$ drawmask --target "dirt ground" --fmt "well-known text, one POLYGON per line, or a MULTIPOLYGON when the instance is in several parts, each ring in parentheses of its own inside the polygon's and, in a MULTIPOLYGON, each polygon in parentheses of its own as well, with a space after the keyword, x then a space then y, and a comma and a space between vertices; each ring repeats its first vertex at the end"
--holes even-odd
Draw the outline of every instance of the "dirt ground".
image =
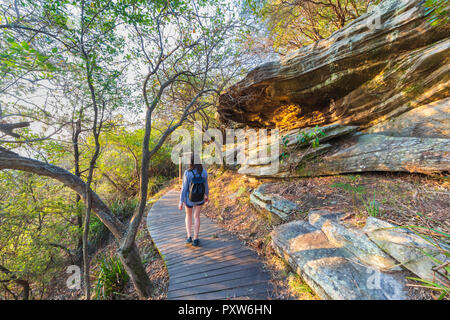
MULTIPOLYGON (((348 213, 346 219, 348 223, 361 227, 369 214, 390 222, 404 226, 410 225, 428 227, 438 231, 449 233, 450 182, 447 176, 431 177, 411 174, 373 173, 357 175, 347 175, 286 180, 265 179, 261 180, 238 175, 230 171, 224 171, 213 168, 210 172, 210 201, 201 212, 212 219, 247 243, 250 248, 254 249, 263 260, 266 267, 271 273, 275 291, 273 299, 319 299, 312 291, 291 269, 288 264, 277 256, 270 245, 270 231, 282 222, 278 217, 271 216, 261 210, 255 208, 250 202, 249 197, 252 191, 265 181, 273 183, 265 190, 272 192, 298 204, 301 209, 295 214, 291 216, 291 220, 305 219, 309 210, 316 208, 325 208, 348 213), (378 211, 368 211, 366 207, 367 203, 377 203, 378 211)), ((431 290, 415 287, 416 283, 411 281, 409 289, 412 296, 416 299, 432 299, 437 297, 431 290)))

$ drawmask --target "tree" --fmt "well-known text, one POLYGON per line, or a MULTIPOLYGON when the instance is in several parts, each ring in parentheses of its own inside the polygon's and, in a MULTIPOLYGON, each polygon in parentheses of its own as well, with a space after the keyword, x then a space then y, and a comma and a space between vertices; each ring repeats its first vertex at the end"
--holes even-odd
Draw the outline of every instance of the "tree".
POLYGON ((275 50, 282 54, 286 54, 288 51, 293 50, 321 39, 327 38, 335 31, 341 28, 367 11, 368 7, 379 3, 379 0, 284 0, 248 0, 247 4, 257 16, 261 18, 267 25, 273 44, 275 50))
MULTIPOLYGON (((117 15, 117 10, 112 10, 112 1, 83 1, 79 3, 68 1, 43 1, 29 2, 21 7, 15 6, 11 14, 11 5, 3 8, 7 22, 0 27, 10 33, 15 31, 16 37, 23 37, 34 39, 34 45, 43 47, 41 51, 47 47, 47 43, 62 46, 52 48, 50 52, 64 51, 67 59, 60 64, 61 69, 70 66, 72 71, 76 72, 90 99, 89 107, 92 111, 92 121, 89 121, 91 133, 96 145, 90 160, 85 186, 84 196, 86 211, 84 217, 83 252, 85 293, 87 300, 90 296, 89 273, 89 260, 87 248, 87 242, 92 204, 91 185, 94 173, 95 165, 100 153, 100 144, 99 139, 103 125, 106 108, 111 108, 111 101, 117 98, 116 90, 117 78, 121 71, 116 68, 107 68, 109 64, 114 63, 121 43, 121 38, 116 35, 115 31, 117 15), (79 28, 68 24, 68 6, 79 5, 74 9, 79 9, 79 28)), ((26 74, 37 74, 41 69, 30 67, 26 74)), ((16 82, 23 79, 23 75, 17 75, 8 69, 7 71, 17 78, 16 82)), ((17 65, 11 64, 11 70, 17 69, 17 65)), ((45 56, 42 60, 47 61, 49 57, 45 56)), ((19 60, 13 56, 13 62, 19 60)))
MULTIPOLYGON (((236 27, 234 19, 227 20, 218 6, 226 4, 216 1, 182 1, 176 2, 164 1, 148 3, 144 1, 134 3, 132 12, 127 16, 129 24, 133 26, 134 38, 139 47, 135 55, 142 58, 144 63, 148 66, 148 71, 143 78, 142 93, 145 110, 145 131, 143 140, 140 181, 140 197, 139 206, 131 220, 124 239, 119 247, 119 254, 126 268, 131 264, 127 261, 133 247, 138 228, 143 216, 146 205, 148 189, 148 169, 151 158, 159 150, 171 133, 181 126, 187 117, 210 105, 215 96, 223 89, 227 82, 214 83, 210 81, 210 77, 228 65, 227 56, 231 55, 228 47, 224 45, 228 36, 236 27), (150 139, 152 131, 152 123, 156 112, 165 110, 163 117, 168 118, 168 125, 162 131, 157 143, 150 149, 150 139)), ((135 283, 140 279, 134 279, 131 273, 131 277, 135 283)))
POLYGON ((4 290, 15 298, 28 299, 45 295, 45 286, 50 282, 52 273, 56 271, 58 266, 68 260, 71 264, 75 264, 76 252, 71 247, 71 236, 76 236, 77 228, 73 223, 71 217, 76 209, 72 204, 63 200, 68 196, 67 190, 50 179, 46 179, 28 173, 3 171, 0 174, 0 188, 2 192, 0 198, 0 259, 0 282, 4 290))

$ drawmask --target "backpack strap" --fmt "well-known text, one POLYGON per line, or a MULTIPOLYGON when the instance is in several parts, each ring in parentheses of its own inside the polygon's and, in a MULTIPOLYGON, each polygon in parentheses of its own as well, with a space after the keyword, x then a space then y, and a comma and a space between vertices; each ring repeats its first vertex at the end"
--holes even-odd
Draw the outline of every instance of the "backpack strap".
POLYGON ((201 172, 200 175, 197 171, 198 170, 192 169, 188 170, 191 171, 194 177, 201 177, 201 172), (196 171, 197 172, 197 176, 196 173, 196 171))

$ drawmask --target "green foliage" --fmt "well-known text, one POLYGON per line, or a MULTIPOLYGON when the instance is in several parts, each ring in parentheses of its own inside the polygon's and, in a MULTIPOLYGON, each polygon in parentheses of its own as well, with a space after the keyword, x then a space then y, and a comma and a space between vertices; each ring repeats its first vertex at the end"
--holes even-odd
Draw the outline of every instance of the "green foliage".
MULTIPOLYGON (((237 65, 233 59, 237 56, 234 27, 227 12, 231 5, 228 1, 214 0, 185 1, 101 0, 96 1, 50 0, 21 0, 13 3, 0 1, 0 94, 2 118, 8 121, 33 121, 32 126, 18 130, 23 140, 38 140, 54 128, 52 139, 28 142, 10 141, 1 147, 16 148, 29 157, 53 164, 74 172, 74 145, 80 147, 79 176, 85 181, 95 148, 92 129, 95 118, 100 132, 100 155, 95 165, 91 187, 106 203, 110 203, 112 212, 122 220, 127 220, 135 208, 139 185, 144 132, 141 118, 137 119, 148 106, 152 106, 150 149, 159 148, 152 156, 148 170, 150 176, 149 193, 157 192, 164 182, 178 173, 170 158, 171 146, 160 139, 161 133, 187 115, 194 117, 191 109, 215 105, 216 92, 207 91, 197 100, 191 100, 203 89, 222 90, 225 83, 235 77, 237 72, 226 68, 237 65), (71 139, 78 124, 81 131, 76 145, 71 139), (148 74, 149 86, 143 90, 142 84, 148 74), (148 95, 149 103, 145 104, 143 95, 148 95)), ((33 285, 45 288, 53 271, 61 271, 64 251, 49 245, 50 241, 74 251, 81 233, 78 222, 85 209, 74 193, 51 181, 14 172, 8 172, 9 176, 0 179, 0 250, 2 262, 17 275, 30 280, 33 285), (34 192, 27 190, 32 183, 34 192)), ((89 242, 99 244, 109 233, 97 216, 91 216, 89 242)), ((214 117, 211 109, 202 113, 202 120, 209 121, 214 117)))
MULTIPOLYGON (((55 245, 63 246, 72 251, 76 248, 72 239, 76 239, 77 229, 72 218, 76 216, 77 208, 70 202, 66 201, 72 194, 58 184, 54 183, 51 179, 42 178, 26 173, 11 171, 0 171, 0 264, 12 272, 17 277, 29 281, 31 288, 31 298, 45 294, 45 288, 52 278, 52 273, 62 267, 68 259, 66 251, 55 245)), ((20 290, 14 282, 5 282, 6 286, 13 292, 20 290)), ((0 272, 0 281, 5 281, 9 279, 8 275, 0 272)))
POLYGON ((130 218, 133 214, 138 204, 139 200, 136 198, 132 198, 130 199, 123 199, 125 200, 117 199, 112 201, 109 206, 112 213, 117 216, 117 217, 123 221, 130 218))
MULTIPOLYGON (((290 273, 286 276, 288 276, 288 284, 292 292, 293 292, 297 295, 305 299, 310 299, 314 297, 314 293, 312 289, 304 282, 298 274, 292 273, 290 273)), ((285 262, 283 262, 287 265, 290 265, 285 262)))
POLYGON ((97 216, 95 216, 95 215, 91 217, 89 225, 89 233, 88 240, 89 242, 97 247, 100 246, 106 241, 109 234, 109 230, 106 227, 100 220, 97 216))
POLYGON ((358 197, 362 202, 364 207, 369 215, 378 216, 379 212, 379 205, 375 198, 375 191, 373 200, 369 200, 365 199, 364 194, 367 192, 364 186, 359 184, 361 176, 357 175, 353 176, 351 175, 346 178, 350 181, 346 182, 337 182, 332 184, 331 187, 341 189, 352 194, 353 207, 356 207, 356 201, 358 197))
MULTIPOLYGON (((310 145, 310 147, 314 149, 320 146, 320 137, 323 137, 327 135, 316 125, 312 130, 306 131, 301 131, 295 138, 297 145, 301 146, 306 145, 310 145)), ((285 149, 288 148, 289 138, 285 135, 282 139, 283 146, 285 149)), ((289 153, 287 151, 283 151, 281 155, 281 159, 285 159, 289 157, 289 153)))
POLYGON ((343 0, 339 0, 324 2, 320 2, 297 0, 290 1, 272 0, 246 0, 245 3, 252 13, 266 23, 274 49, 282 54, 321 39, 327 38, 334 32, 366 12, 369 5, 379 4, 380 0, 358 0, 349 2, 343 0))
POLYGON ((362 201, 367 213, 371 216, 374 217, 378 217, 379 215, 379 204, 375 199, 375 191, 374 194, 372 201, 371 199, 366 200, 361 197, 362 201))
MULTIPOLYGON (((414 277, 407 277, 407 279, 413 280, 419 282, 421 287, 427 288, 438 292, 439 294, 438 300, 442 300, 446 297, 450 296, 450 266, 447 261, 450 257, 450 234, 448 233, 437 230, 434 228, 408 225, 400 227, 408 230, 419 236, 434 248, 434 250, 440 253, 444 257, 445 261, 439 259, 430 253, 418 247, 423 253, 435 262, 436 266, 433 270, 436 275, 435 280, 431 281, 414 277)), ((444 230, 448 230, 447 226, 431 218, 427 217, 420 213, 417 214, 423 218, 432 220, 440 225, 444 230)))
POLYGON ((362 203, 368 215, 375 217, 378 217, 380 214, 379 202, 375 199, 377 193, 374 191, 372 199, 368 199, 365 194, 366 194, 366 190, 364 186, 359 184, 359 183, 361 177, 362 176, 358 175, 354 176, 348 176, 347 178, 350 182, 337 182, 332 184, 331 187, 341 189, 352 194, 353 206, 356 207, 356 199, 360 198, 359 199, 362 203))
POLYGON ((424 6, 426 9, 426 15, 428 15, 429 22, 432 26, 439 25, 444 25, 449 23, 449 19, 450 15, 449 10, 449 0, 426 0, 424 6))
MULTIPOLYGON (((6 75, 19 75, 36 69, 36 74, 40 79, 51 77, 51 73, 57 70, 57 67, 51 62, 50 57, 33 47, 32 43, 16 39, 12 33, 6 30, 2 30, 3 34, 0 38, 0 72, 6 75)), ((3 82, 6 79, 2 79, 3 82)))
MULTIPOLYGON (((102 192, 110 196, 115 195, 113 198, 117 198, 124 199, 136 196, 138 194, 142 154, 142 143, 144 136, 144 130, 139 128, 138 129, 128 128, 127 123, 119 118, 111 123, 111 128, 107 131, 105 130, 100 143, 105 146, 98 160, 98 178, 105 182, 102 188, 102 192)), ((149 168, 149 193, 152 194, 157 192, 164 182, 177 175, 177 169, 175 164, 171 160, 171 148, 170 144, 164 144, 152 157, 149 168)), ((159 137, 159 132, 153 129, 149 144, 151 149, 157 144, 159 137)), ((92 149, 93 142, 91 139, 88 142, 92 149)))
POLYGON ((109 257, 101 256, 99 259, 99 271, 97 275, 97 283, 95 289, 95 299, 116 299, 120 296, 129 280, 129 277, 122 264, 119 258, 115 257, 109 257))
MULTIPOLYGON (((133 214, 138 204, 138 198, 126 198, 124 199, 114 199, 109 203, 109 207, 112 213, 121 221, 126 222, 133 214)), ((110 233, 104 224, 99 220, 97 216, 92 216, 90 222, 89 242, 90 242, 96 246, 100 246, 107 240, 110 233)))

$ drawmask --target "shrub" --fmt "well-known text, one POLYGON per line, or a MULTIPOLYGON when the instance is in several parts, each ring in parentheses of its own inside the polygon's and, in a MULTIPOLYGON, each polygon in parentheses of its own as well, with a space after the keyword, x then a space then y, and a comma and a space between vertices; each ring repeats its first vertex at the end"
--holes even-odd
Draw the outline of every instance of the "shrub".
POLYGON ((120 220, 124 220, 130 218, 133 214, 138 204, 138 199, 136 198, 128 198, 123 200, 119 199, 114 200, 110 205, 110 208, 113 214, 117 216, 120 220))

